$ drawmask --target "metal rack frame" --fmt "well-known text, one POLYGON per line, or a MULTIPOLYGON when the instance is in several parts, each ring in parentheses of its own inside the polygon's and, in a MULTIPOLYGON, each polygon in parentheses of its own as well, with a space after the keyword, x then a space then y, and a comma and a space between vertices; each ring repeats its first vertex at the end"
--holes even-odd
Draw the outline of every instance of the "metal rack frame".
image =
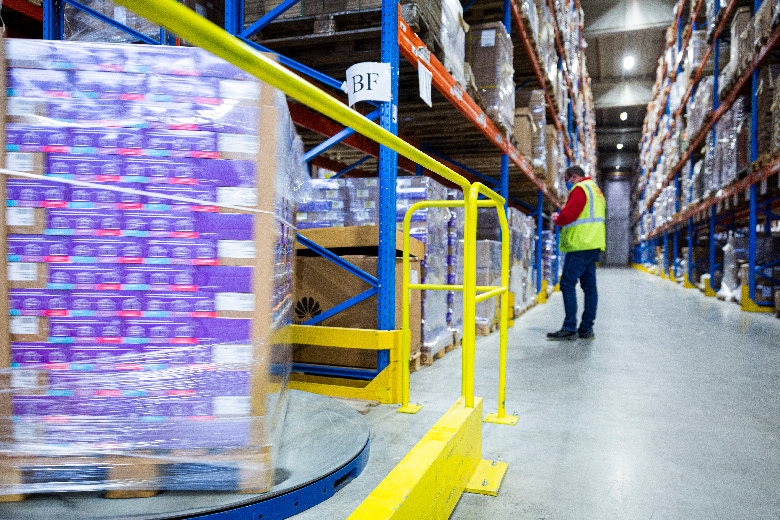
MULTIPOLYGON (((780 260, 761 266, 756 265, 756 243, 759 211, 765 214, 765 232, 771 236, 771 221, 780 218, 772 209, 778 202, 777 197, 759 202, 758 185, 780 171, 780 159, 757 171, 752 167, 758 158, 757 133, 757 94, 759 69, 780 42, 780 25, 773 30, 767 42, 755 53, 751 65, 739 76, 732 89, 720 101, 718 95, 719 59, 719 46, 720 36, 739 1, 731 0, 727 6, 719 10, 720 19, 712 35, 712 41, 696 71, 692 83, 670 123, 662 143, 671 137, 676 118, 680 116, 695 91, 709 57, 713 55, 714 71, 713 103, 712 116, 690 141, 680 160, 669 173, 659 189, 651 194, 642 192, 639 201, 640 209, 633 222, 640 222, 641 233, 645 235, 642 222, 644 214, 653 214, 653 204, 664 188, 674 182, 677 204, 675 217, 669 222, 652 230, 634 248, 633 263, 651 262, 656 240, 662 232, 664 237, 664 267, 667 272, 669 250, 667 236, 671 229, 673 235, 675 267, 672 279, 676 279, 677 233, 687 226, 688 257, 684 283, 685 287, 694 287, 690 282, 694 265, 692 253, 701 226, 707 223, 710 281, 715 277, 715 244, 716 226, 719 220, 732 219, 729 227, 733 228, 736 215, 735 210, 723 210, 724 201, 743 192, 749 201, 748 214, 748 285, 743 287, 742 310, 757 312, 771 312, 772 304, 755 301, 756 277, 760 276, 778 282, 764 271, 778 264, 780 260), (751 103, 750 170, 747 176, 681 212, 679 207, 681 171, 688 164, 693 165, 693 155, 711 130, 714 142, 716 138, 716 124, 736 100, 748 81, 751 81, 750 98, 751 103)), ((683 5, 682 1, 676 19, 678 54, 678 68, 669 76, 672 82, 679 73, 682 51, 690 39, 690 34, 683 44, 680 33, 682 29, 681 17, 683 5)), ((660 162, 662 153, 642 169, 643 178, 646 169, 654 170, 660 162)), ((696 20, 703 1, 699 0, 692 15, 692 30, 696 30, 696 20)), ((762 4, 762 0, 753 0, 753 15, 762 4)), ((716 296, 714 289, 709 285, 705 291, 705 296, 716 296)), ((656 137, 661 118, 658 116, 652 136, 656 137)), ((669 92, 664 102, 664 110, 669 114, 669 92)), ((646 132, 643 144, 651 134, 646 132)))
MULTIPOLYGON (((476 178, 498 189, 501 196, 537 216, 537 248, 535 265, 538 291, 542 291, 542 238, 545 196, 555 207, 562 204, 534 172, 532 167, 432 54, 419 51, 427 48, 399 15, 398 3, 393 0, 383 0, 381 16, 381 62, 390 64, 392 92, 391 102, 374 104, 378 108, 366 116, 370 119, 379 119, 380 126, 398 136, 398 87, 399 57, 402 56, 416 68, 422 64, 433 73, 432 85, 496 147, 502 156, 500 177, 497 181, 430 149, 428 154, 452 165, 468 178, 476 178), (538 188, 536 204, 527 203, 509 195, 509 165, 510 161, 538 188)), ((357 168, 372 156, 378 158, 378 173, 380 193, 379 227, 378 276, 373 277, 312 242, 307 246, 356 276, 368 281, 373 287, 304 324, 314 324, 376 294, 378 298, 377 330, 395 330, 396 214, 395 186, 396 174, 398 167, 417 175, 422 174, 422 168, 405 158, 399 158, 395 152, 358 134, 352 129, 341 126, 301 105, 291 104, 290 111, 294 123, 322 134, 327 140, 306 153, 311 162, 337 171, 337 177, 357 168), (320 155, 338 142, 364 152, 364 157, 347 166, 320 155)), ((286 0, 249 27, 244 28, 244 0, 225 0, 224 29, 252 48, 277 55, 279 63, 334 90, 340 91, 342 82, 266 48, 249 39, 301 0, 286 0)), ((148 44, 175 45, 179 43, 175 36, 162 29, 157 41, 92 10, 75 0, 43 0, 44 39, 63 39, 63 7, 68 4, 148 44)), ((555 127, 562 132, 560 120, 545 85, 544 76, 515 0, 504 0, 503 23, 509 33, 513 20, 533 66, 540 88, 544 89, 555 127)), ((388 366, 390 359, 388 350, 378 350, 377 370, 345 370, 336 368, 297 366, 297 370, 324 375, 368 379, 374 378, 388 366)), ((579 145, 584 133, 580 131, 578 122, 585 122, 585 113, 573 116, 573 94, 571 82, 564 65, 564 72, 570 96, 568 135, 564 134, 566 154, 570 165, 575 156, 569 144, 579 145)), ((557 24, 555 19, 556 42, 560 60, 566 62, 557 24)), ((579 10, 579 3, 574 1, 571 8, 579 10)), ((555 14, 554 4, 548 0, 548 5, 555 14)), ((299 235, 298 239, 305 243, 306 238, 299 235)))

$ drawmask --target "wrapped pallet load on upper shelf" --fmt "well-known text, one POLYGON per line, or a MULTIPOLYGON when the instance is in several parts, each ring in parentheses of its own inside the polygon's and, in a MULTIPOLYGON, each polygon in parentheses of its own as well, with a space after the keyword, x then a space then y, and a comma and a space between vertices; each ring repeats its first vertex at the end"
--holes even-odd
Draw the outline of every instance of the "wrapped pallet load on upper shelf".
POLYGON ((463 8, 458 0, 441 0, 442 4, 441 15, 441 33, 440 37, 443 53, 443 65, 456 81, 465 86, 467 84, 464 67, 465 61, 465 46, 466 34, 469 28, 463 18, 463 8))
POLYGON ((0 237, 9 256, 3 266, 5 312, 2 416, 4 436, 0 456, 3 495, 50 492, 107 491, 112 496, 150 496, 160 490, 265 492, 274 484, 274 458, 283 427, 286 382, 290 371, 289 327, 293 317, 292 296, 296 200, 302 196, 309 178, 302 162, 303 147, 294 130, 284 94, 198 48, 16 40, 3 41, 4 112, 5 166, 23 175, 4 176, 0 182, 9 210, 0 237))
POLYGON ((501 21, 471 26, 466 42, 466 56, 474 75, 481 96, 487 107, 487 115, 504 133, 511 134, 514 123, 515 98, 513 58, 513 43, 501 21))

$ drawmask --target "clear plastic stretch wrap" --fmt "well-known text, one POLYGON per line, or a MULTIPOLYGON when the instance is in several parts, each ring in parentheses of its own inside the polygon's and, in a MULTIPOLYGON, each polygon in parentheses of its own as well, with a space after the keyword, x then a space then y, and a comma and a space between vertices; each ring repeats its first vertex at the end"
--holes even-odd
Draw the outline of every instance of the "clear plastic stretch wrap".
POLYGON ((555 275, 554 264, 556 257, 555 237, 552 231, 548 230, 544 230, 542 233, 542 279, 547 280, 549 289, 552 289, 556 282, 555 275))
POLYGON ((515 96, 513 58, 513 44, 502 22, 492 22, 471 27, 466 42, 466 56, 474 74, 476 85, 487 107, 486 112, 493 122, 507 131, 511 131, 514 124, 515 96))
POLYGON ((531 92, 529 102, 529 108, 533 122, 532 145, 532 164, 535 169, 539 168, 546 169, 547 161, 547 151, 545 138, 546 132, 546 104, 543 90, 535 90, 531 92))
POLYGON ((688 127, 689 137, 694 136, 699 132, 703 125, 706 116, 711 113, 713 102, 713 76, 708 76, 702 79, 691 102, 688 106, 688 127))
POLYGON ((196 48, 15 40, 6 40, 4 49, 6 168, 21 173, 2 177, 8 212, 0 237, 9 257, 3 286, 9 306, 1 368, 7 375, 2 401, 3 434, 0 451, 3 474, 2 494, 78 491, 235 490, 261 493, 273 485, 274 458, 286 410, 285 390, 291 364, 286 325, 292 322, 293 219, 296 200, 304 193, 308 177, 302 162, 303 147, 290 120, 284 95, 210 54, 196 48))
MULTIPOLYGON (((450 208, 450 219, 448 223, 447 234, 448 249, 447 264, 448 268, 447 285, 463 285, 464 253, 464 235, 465 213, 464 208, 450 208)), ((447 316, 447 323, 455 338, 462 337, 463 321, 463 291, 448 291, 447 296, 448 309, 447 316)), ((461 191, 456 189, 447 189, 447 200, 463 200, 463 195, 461 191)))
POLYGON ((508 217, 511 236, 510 249, 510 290, 514 295, 514 303, 516 316, 531 304, 535 296, 533 277, 533 272, 535 248, 535 222, 533 216, 528 216, 514 208, 510 208, 508 217))
POLYGON ((314 179, 310 180, 311 188, 311 196, 305 201, 299 203, 296 218, 298 229, 341 227, 345 227, 351 215, 348 199, 348 191, 345 179, 314 179))
MULTIPOLYGON (((501 242, 493 240, 476 240, 476 286, 500 286, 501 278, 501 242)), ((497 302, 497 298, 491 298, 482 302, 476 304, 476 323, 477 327, 489 327, 493 322, 496 315, 497 302)))
POLYGON ((753 54, 753 19, 750 7, 739 7, 735 12, 732 19, 730 29, 730 40, 731 44, 729 61, 732 65, 734 77, 738 77, 752 58, 753 54))
MULTIPOLYGON (((422 283, 443 285, 447 283, 448 273, 448 228, 450 220, 449 208, 429 208, 416 212, 412 218, 411 236, 426 244, 426 253, 422 266, 422 283)), ((422 291, 422 346, 435 353, 444 347, 451 344, 453 338, 447 323, 448 305, 446 291, 422 291)), ((402 177, 397 180, 397 215, 400 225, 408 209, 414 204, 425 200, 438 201, 447 200, 447 189, 434 179, 422 177, 402 177)))
POLYGON ((468 26, 463 19, 463 8, 458 0, 442 0, 441 9, 441 27, 440 38, 443 49, 444 57, 443 64, 446 70, 462 85, 466 85, 465 75, 464 71, 466 34, 468 26))
POLYGON ((740 286, 739 271, 739 265, 737 261, 737 256, 734 245, 735 241, 733 237, 729 236, 728 242, 723 248, 723 277, 718 295, 720 297, 729 300, 737 293, 740 286))

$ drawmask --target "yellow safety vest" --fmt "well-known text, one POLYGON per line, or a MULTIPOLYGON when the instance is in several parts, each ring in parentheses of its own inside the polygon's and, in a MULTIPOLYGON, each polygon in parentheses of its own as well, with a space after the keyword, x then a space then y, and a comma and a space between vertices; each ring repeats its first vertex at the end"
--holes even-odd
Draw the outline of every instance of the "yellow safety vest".
POLYGON ((604 252, 606 239, 605 216, 606 207, 605 198, 595 181, 588 179, 579 182, 574 186, 583 189, 587 198, 586 204, 581 213, 575 221, 562 227, 560 238, 560 251, 568 252, 599 249, 604 252))

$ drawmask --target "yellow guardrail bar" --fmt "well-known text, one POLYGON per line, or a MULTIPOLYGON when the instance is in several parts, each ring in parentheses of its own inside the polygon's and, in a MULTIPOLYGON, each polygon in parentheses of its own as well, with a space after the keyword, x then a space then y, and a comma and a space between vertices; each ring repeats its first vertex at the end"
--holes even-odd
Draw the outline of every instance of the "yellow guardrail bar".
POLYGON ((466 190, 470 187, 470 183, 463 177, 393 134, 342 103, 317 87, 262 53, 252 48, 237 38, 225 32, 223 28, 207 20, 173 0, 114 0, 116 4, 122 5, 190 42, 211 52, 310 107, 365 136, 370 138, 466 190))

